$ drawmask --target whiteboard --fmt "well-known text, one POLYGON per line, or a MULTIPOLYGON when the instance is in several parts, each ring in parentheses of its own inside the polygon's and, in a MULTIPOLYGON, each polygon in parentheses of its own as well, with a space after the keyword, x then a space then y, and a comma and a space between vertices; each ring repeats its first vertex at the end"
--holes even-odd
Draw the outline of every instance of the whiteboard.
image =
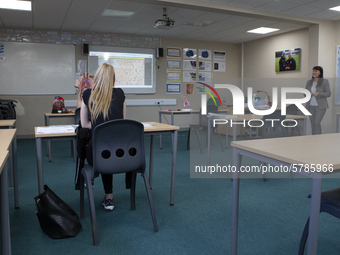
POLYGON ((46 95, 51 94, 55 95, 66 94, 75 94, 75 90, 74 86, 75 80, 75 45, 66 45, 46 44, 36 43, 0 42, 0 48, 4 48, 0 52, 0 95, 46 95))

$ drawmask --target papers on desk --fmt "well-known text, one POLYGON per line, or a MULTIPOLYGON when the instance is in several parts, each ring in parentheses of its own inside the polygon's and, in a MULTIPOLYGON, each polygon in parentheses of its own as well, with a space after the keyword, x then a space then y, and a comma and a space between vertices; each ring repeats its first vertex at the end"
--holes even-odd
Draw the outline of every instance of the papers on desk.
POLYGON ((37 130, 37 134, 47 134, 64 133, 74 133, 77 126, 78 125, 53 125, 55 126, 42 127, 38 127, 37 130))
POLYGON ((208 116, 217 117, 226 118, 230 119, 228 118, 237 118, 237 116, 233 115, 229 115, 214 113, 208 113, 208 116))
POLYGON ((143 123, 145 129, 147 127, 152 127, 154 125, 147 123, 143 123))

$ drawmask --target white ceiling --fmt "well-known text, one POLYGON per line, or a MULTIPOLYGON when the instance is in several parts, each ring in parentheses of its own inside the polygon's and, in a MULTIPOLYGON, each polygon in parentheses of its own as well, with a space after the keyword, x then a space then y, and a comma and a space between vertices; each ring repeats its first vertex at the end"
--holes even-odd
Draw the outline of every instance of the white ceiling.
POLYGON ((46 29, 68 31, 118 33, 177 38, 221 42, 237 43, 244 42, 272 35, 305 28, 322 20, 333 21, 340 21, 340 12, 330 11, 328 8, 340 5, 340 0, 214 0, 124 0, 120 1, 112 0, 33 0, 33 11, 29 12, 0 9, 0 28, 46 29), (167 13, 170 18, 175 20, 175 26, 167 30, 153 28, 154 21, 163 16, 163 7, 167 7, 167 13), (102 17, 101 15, 105 9, 112 9, 126 11, 134 11, 135 13, 131 18, 102 17), (256 28, 262 26, 267 26, 281 29, 280 31, 265 35, 259 35, 247 33, 248 30, 256 28), (193 22, 197 23, 208 22, 213 24, 203 27, 186 25, 193 22))

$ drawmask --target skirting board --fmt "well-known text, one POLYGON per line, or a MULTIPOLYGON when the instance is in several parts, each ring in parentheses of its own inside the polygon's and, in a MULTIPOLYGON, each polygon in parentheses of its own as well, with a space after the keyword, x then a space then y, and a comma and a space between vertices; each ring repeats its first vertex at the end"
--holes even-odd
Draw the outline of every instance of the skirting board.
MULTIPOLYGON (((164 106, 169 105, 167 106, 172 106, 177 105, 177 100, 175 99, 126 99, 126 105, 129 106, 157 106, 159 105, 164 106)), ((77 106, 77 100, 65 100, 65 107, 68 108, 76 108, 77 106)))

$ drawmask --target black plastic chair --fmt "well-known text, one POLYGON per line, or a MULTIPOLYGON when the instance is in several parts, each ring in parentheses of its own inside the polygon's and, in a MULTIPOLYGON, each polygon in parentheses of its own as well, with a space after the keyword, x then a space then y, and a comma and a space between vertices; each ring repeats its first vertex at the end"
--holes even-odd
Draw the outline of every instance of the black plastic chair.
POLYGON ((153 223, 154 231, 158 232, 157 224, 152 197, 148 180, 145 170, 144 132, 144 127, 142 123, 132 120, 117 120, 109 121, 97 126, 93 131, 92 137, 93 155, 93 167, 87 164, 83 167, 80 183, 80 217, 84 218, 84 180, 86 185, 90 209, 93 240, 93 244, 98 246, 98 239, 96 217, 94 200, 92 188, 92 181, 97 174, 108 174, 131 173, 131 188, 130 192, 131 206, 131 210, 135 210, 135 195, 136 177, 137 173, 141 173, 143 177, 147 193, 153 223))
MULTIPOLYGON (((187 149, 189 149, 191 129, 194 129, 196 133, 198 140, 200 148, 200 153, 203 153, 199 131, 201 129, 207 129, 208 127, 208 119, 207 115, 202 115, 200 111, 199 118, 199 124, 190 124, 189 127, 187 142, 187 149)), ((207 114, 210 113, 218 113, 218 107, 214 105, 207 105, 207 114)), ((218 135, 218 136, 222 150, 223 152, 223 146, 221 138, 218 130, 216 126, 212 129, 215 130, 218 135)), ((209 140, 207 139, 206 139, 207 141, 209 140)))
POLYGON ((1 119, 16 119, 15 103, 17 103, 17 101, 13 100, 8 100, 0 99, 0 103, 1 119))
MULTIPOLYGON (((287 106, 286 109, 286 114, 293 115, 298 115, 298 110, 299 110, 297 106, 294 104, 287 106)), ((296 123, 292 121, 291 122, 287 121, 286 121, 285 125, 289 126, 292 125, 291 130, 291 135, 294 135, 294 129, 297 130, 299 136, 300 134, 301 136, 298 126, 292 126, 296 123)))
POLYGON ((75 125, 79 125, 80 123, 80 108, 77 108, 75 111, 75 125))
MULTIPOLYGON (((327 191, 321 193, 320 212, 325 212, 339 219, 340 219, 340 188, 336 189, 335 189, 327 191)), ((299 249, 299 255, 303 255, 305 247, 308 236, 309 226, 309 222, 310 218, 308 218, 301 237, 299 249)), ((311 198, 311 194, 307 197, 311 198)))

